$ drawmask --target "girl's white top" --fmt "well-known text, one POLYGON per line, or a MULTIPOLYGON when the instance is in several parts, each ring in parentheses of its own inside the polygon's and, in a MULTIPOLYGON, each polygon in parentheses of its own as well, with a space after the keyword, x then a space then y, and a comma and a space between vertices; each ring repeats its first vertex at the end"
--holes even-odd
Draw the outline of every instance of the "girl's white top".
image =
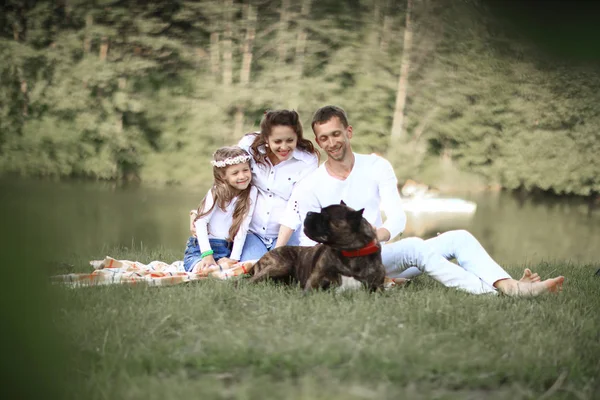
MULTIPOLYGON (((350 207, 356 210, 364 208, 363 217, 376 227, 384 227, 389 231, 392 239, 403 231, 406 225, 406 215, 403 209, 397 185, 397 179, 390 163, 383 158, 374 154, 366 155, 354 153, 355 163, 349 176, 344 180, 337 179, 328 173, 324 164, 295 188, 282 225, 298 230, 308 211, 319 212, 323 208, 333 204, 339 204, 342 200, 350 207), (382 221, 382 209, 386 216, 385 222, 382 221)), ((315 244, 302 233, 300 245, 310 245, 315 244)))
MULTIPOLYGON (((295 148, 290 158, 274 166, 266 158, 266 165, 258 164, 252 159, 251 164, 254 185, 258 188, 258 195, 253 217, 250 223, 249 231, 265 238, 276 238, 290 197, 295 184, 318 168, 318 159, 316 155, 295 148)), ((250 134, 243 137, 237 145, 250 153, 250 147, 257 136, 250 134)), ((267 150, 262 148, 258 150, 264 154, 267 150)))
MULTIPOLYGON (((216 204, 211 212, 196 220, 194 224, 196 231, 196 235, 201 253, 212 249, 208 239, 218 239, 227 240, 233 220, 233 214, 238 197, 235 196, 223 212, 216 204)), ((239 260, 256 203, 257 194, 258 192, 255 186, 250 185, 250 206, 249 211, 242 223, 236 235, 233 239, 233 245, 230 258, 235 260, 239 260)), ((207 193, 203 212, 211 208, 214 203, 212 189, 207 193)))

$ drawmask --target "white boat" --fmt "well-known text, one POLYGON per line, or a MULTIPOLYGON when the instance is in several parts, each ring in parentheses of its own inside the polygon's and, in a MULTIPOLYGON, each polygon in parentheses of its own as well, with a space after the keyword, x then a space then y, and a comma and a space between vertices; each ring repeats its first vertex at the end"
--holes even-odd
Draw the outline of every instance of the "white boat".
POLYGON ((434 236, 438 233, 454 229, 468 229, 470 222, 473 218, 477 208, 477 204, 473 202, 458 198, 449 198, 435 197, 435 194, 426 194, 408 198, 404 197, 402 200, 402 205, 407 217, 407 224, 402 237, 416 236, 425 238, 434 236))
POLYGON ((460 214, 465 215, 473 215, 477 208, 476 203, 458 198, 420 197, 412 198, 405 198, 401 201, 405 212, 413 214, 452 214, 456 215, 460 214))

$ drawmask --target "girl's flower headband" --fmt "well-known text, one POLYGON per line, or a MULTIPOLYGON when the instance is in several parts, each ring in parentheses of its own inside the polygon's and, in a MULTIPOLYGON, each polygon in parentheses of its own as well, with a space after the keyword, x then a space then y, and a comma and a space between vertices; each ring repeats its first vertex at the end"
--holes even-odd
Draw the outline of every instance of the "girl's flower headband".
POLYGON ((247 162, 251 160, 252 157, 249 155, 241 155, 234 157, 230 157, 219 161, 211 160, 211 164, 216 167, 221 168, 231 165, 234 165, 247 162))

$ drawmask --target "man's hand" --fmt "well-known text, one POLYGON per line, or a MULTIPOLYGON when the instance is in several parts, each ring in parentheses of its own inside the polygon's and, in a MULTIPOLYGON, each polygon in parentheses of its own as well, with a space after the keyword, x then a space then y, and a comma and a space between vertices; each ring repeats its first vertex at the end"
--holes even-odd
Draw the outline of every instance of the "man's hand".
POLYGON ((391 236, 390 232, 385 228, 375 228, 376 232, 376 236, 378 241, 380 242, 384 242, 390 240, 391 236))

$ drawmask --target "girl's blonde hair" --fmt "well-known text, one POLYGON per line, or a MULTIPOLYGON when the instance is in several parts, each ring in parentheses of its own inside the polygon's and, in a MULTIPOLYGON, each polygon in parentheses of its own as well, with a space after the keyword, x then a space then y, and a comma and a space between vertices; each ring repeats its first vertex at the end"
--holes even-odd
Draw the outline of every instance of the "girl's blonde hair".
POLYGON ((228 240, 232 241, 239 229, 244 219, 247 215, 250 209, 250 191, 252 183, 245 189, 241 191, 235 190, 229 185, 225 179, 225 173, 227 168, 233 165, 244 163, 250 164, 250 155, 244 150, 236 146, 218 148, 213 155, 213 170, 214 182, 211 190, 214 202, 212 206, 209 210, 202 212, 206 202, 206 195, 198 207, 196 220, 208 214, 217 206, 224 211, 233 199, 238 195, 233 214, 233 220, 229 232, 228 240))

